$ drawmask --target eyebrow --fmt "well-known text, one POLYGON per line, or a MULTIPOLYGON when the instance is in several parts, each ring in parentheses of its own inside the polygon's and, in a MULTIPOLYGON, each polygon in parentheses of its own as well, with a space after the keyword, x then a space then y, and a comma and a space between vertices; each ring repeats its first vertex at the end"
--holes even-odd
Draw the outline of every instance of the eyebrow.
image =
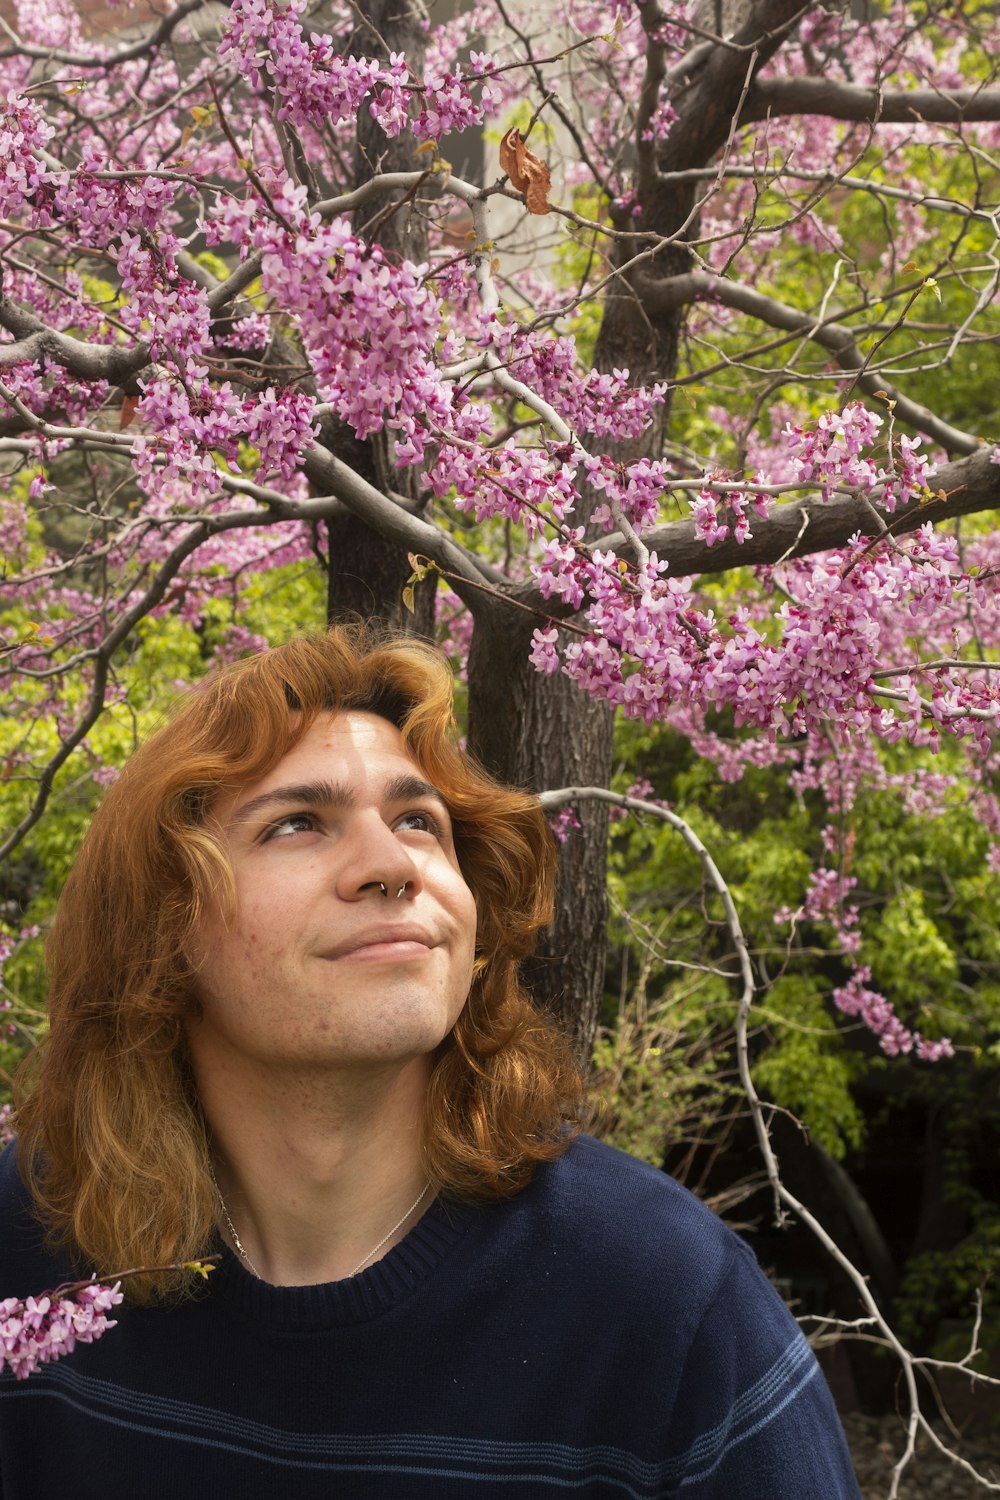
MULTIPOLYGON (((291 804, 347 810, 355 807, 357 799, 352 790, 340 783, 324 780, 320 780, 274 788, 253 798, 232 814, 231 825, 239 825, 277 805, 286 806, 291 804)), ((443 794, 435 787, 417 775, 404 773, 389 780, 382 789, 381 800, 392 803, 423 799, 433 799, 449 817, 450 812, 443 794)))

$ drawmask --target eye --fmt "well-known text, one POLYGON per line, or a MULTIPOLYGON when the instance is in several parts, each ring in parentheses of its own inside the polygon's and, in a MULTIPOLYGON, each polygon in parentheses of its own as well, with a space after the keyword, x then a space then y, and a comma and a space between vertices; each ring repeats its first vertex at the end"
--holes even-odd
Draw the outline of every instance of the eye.
POLYGON ((313 831, 316 826, 316 820, 314 814, 307 812, 296 812, 288 814, 272 823, 265 829, 262 841, 271 841, 277 839, 283 839, 299 833, 313 831))
POLYGON ((442 821, 434 814, 427 810, 418 809, 407 812, 395 821, 394 828, 406 831, 410 830, 429 833, 437 839, 443 839, 446 835, 447 831, 442 821))

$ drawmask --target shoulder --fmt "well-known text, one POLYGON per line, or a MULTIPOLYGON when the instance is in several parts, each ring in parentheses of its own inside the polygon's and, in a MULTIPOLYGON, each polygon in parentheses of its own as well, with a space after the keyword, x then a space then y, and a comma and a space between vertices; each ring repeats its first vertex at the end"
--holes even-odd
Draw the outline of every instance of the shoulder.
POLYGON ((535 1179, 540 1214, 549 1218, 560 1257, 588 1288, 583 1320, 592 1349, 600 1349, 602 1325, 613 1324, 615 1348, 627 1347, 632 1368, 642 1371, 642 1388, 632 1398, 638 1406, 654 1391, 660 1415, 649 1414, 650 1424, 661 1421, 669 1475, 691 1500, 783 1495, 802 1500, 859 1500, 836 1414, 812 1352, 792 1316, 760 1268, 751 1249, 694 1196, 663 1173, 585 1136, 535 1179))
POLYGON ((550 1191, 571 1198, 579 1207, 593 1200, 604 1204, 608 1199, 623 1207, 650 1210, 668 1215, 692 1215, 695 1220, 706 1218, 718 1222, 713 1214, 686 1189, 659 1169, 586 1134, 573 1136, 566 1151, 542 1170, 550 1180, 550 1191))
POLYGON ((699 1315, 729 1281, 736 1261, 745 1262, 751 1278, 764 1280, 750 1252, 711 1210, 665 1173, 584 1134, 574 1139, 563 1156, 540 1170, 527 1194, 554 1254, 596 1290, 634 1301, 638 1311, 660 1305, 669 1316, 684 1308, 684 1322, 699 1315))
POLYGON ((628 1254, 630 1247, 641 1254, 654 1248, 694 1254, 703 1264, 726 1260, 739 1242, 721 1220, 689 1191, 659 1169, 586 1135, 576 1136, 563 1156, 548 1166, 539 1188, 550 1212, 582 1226, 587 1223, 615 1252, 628 1254))
POLYGON ((70 1278, 72 1271, 65 1258, 51 1253, 44 1245, 44 1232, 35 1214, 32 1199, 19 1171, 16 1140, 0 1151, 0 1299, 36 1295, 70 1278))

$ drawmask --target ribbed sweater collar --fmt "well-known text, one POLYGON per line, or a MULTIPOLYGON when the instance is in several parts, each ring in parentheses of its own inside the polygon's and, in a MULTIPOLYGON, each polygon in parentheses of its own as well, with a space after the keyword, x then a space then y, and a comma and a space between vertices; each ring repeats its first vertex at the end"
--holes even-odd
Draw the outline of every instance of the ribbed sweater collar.
POLYGON ((210 1295, 219 1296, 257 1323, 288 1331, 313 1331, 372 1320, 385 1313, 408 1297, 463 1237, 477 1212, 473 1207, 436 1200, 403 1240, 372 1266, 353 1277, 332 1283, 297 1287, 269 1285, 251 1274, 227 1247, 221 1263, 210 1279, 210 1295))

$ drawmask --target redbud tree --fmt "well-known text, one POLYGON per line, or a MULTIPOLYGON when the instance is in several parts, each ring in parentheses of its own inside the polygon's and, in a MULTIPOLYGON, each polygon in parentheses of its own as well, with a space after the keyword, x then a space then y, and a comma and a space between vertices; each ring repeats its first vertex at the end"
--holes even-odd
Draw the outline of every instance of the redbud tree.
MULTIPOLYGON (((834 962, 814 980, 828 1022, 870 1033, 870 1049, 926 1066, 989 1041, 988 1015, 966 973, 944 995, 892 994, 864 932, 877 852, 863 822, 873 800, 932 827, 972 819, 969 880, 1000 875, 1000 802, 997 790, 1000 451, 996 421, 1000 183, 1000 26, 993 5, 936 0, 675 0, 494 0, 425 9, 420 0, 236 0, 229 8, 199 0, 81 16, 69 0, 10 0, 0 16, 0 689, 0 855, 7 860, 0 959, 31 952, 32 897, 67 861, 98 788, 184 680, 290 631, 356 613, 439 638, 459 665, 470 746, 497 775, 547 793, 565 839, 558 915, 531 979, 588 1051, 604 977, 606 802, 582 792, 608 788, 618 746, 683 745, 692 785, 744 789, 764 774, 814 825, 816 847, 775 900, 763 871, 741 870, 741 898, 773 931, 779 957, 742 965, 745 997, 819 942, 834 962)), ((984 934, 972 979, 996 967, 984 934)), ((42 1325, 19 1309, 17 1338, 42 1325)))
MULTIPOLYGON (((730 781, 767 764, 823 807, 823 855, 776 923, 825 922, 846 965, 828 1000, 890 1053, 935 1061, 953 1050, 942 1017, 899 1015, 860 950, 851 870, 852 808, 872 786, 933 818, 961 798, 987 833, 979 863, 1000 871, 1000 816, 993 746, 1000 719, 996 530, 1000 467, 988 395, 997 372, 999 28, 989 5, 710 0, 468 4, 432 18, 418 0, 250 0, 118 13, 94 31, 67 0, 20 0, 0 22, 0 422, 4 856, 23 863, 53 797, 76 782, 112 778, 125 741, 170 693, 156 644, 186 631, 188 673, 261 644, 268 591, 301 627, 356 612, 440 637, 466 672, 469 745, 501 777, 542 790, 610 784, 613 714, 673 730, 730 781), (948 744, 947 774, 926 754, 948 744)), ((577 795, 557 920, 532 978, 588 1047, 603 979, 605 804, 577 795)))

